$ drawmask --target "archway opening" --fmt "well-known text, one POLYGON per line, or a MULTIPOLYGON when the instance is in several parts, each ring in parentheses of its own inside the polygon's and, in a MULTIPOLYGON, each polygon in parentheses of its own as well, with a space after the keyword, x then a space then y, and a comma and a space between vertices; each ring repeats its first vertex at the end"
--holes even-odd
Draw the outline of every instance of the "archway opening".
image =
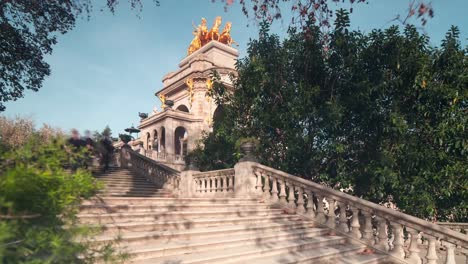
POLYGON ((175 129, 174 138, 175 154, 178 155, 187 155, 188 141, 188 135, 187 130, 183 127, 178 127, 175 129))
POLYGON ((176 109, 176 110, 184 112, 187 112, 188 114, 189 110, 188 107, 182 104, 183 105, 179 105, 176 109))
POLYGON ((151 136, 149 132, 147 132, 146 137, 146 148, 147 150, 151 150, 152 145, 151 142, 151 136))
POLYGON ((220 124, 223 119, 224 119, 225 115, 224 107, 222 105, 218 105, 213 114, 213 129, 215 130, 220 124))
POLYGON ((165 152, 165 127, 163 127, 161 128, 160 143, 160 152, 165 152))

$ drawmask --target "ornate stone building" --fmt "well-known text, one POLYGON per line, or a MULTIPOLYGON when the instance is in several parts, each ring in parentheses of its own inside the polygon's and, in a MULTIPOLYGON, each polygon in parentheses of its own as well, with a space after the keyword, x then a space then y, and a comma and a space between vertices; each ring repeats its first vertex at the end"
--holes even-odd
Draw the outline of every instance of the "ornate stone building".
POLYGON ((161 111, 154 110, 148 117, 141 119, 139 126, 141 130, 140 139, 143 143, 143 152, 146 156, 161 162, 173 168, 180 170, 184 167, 184 155, 196 147, 197 141, 201 138, 203 131, 211 132, 213 120, 222 113, 222 106, 218 106, 208 94, 212 86, 212 76, 214 70, 219 74, 224 85, 230 88, 232 84, 229 75, 235 72, 235 63, 238 56, 238 51, 227 44, 215 40, 211 40, 193 52, 182 60, 177 71, 168 73, 163 79, 163 88, 155 93, 161 100, 163 105, 161 111))

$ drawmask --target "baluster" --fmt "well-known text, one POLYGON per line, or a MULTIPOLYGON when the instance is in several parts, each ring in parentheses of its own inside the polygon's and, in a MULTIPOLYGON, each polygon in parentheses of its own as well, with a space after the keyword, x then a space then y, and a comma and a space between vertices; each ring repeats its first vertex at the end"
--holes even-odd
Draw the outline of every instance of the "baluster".
POLYGON ((362 237, 361 239, 365 241, 367 243, 373 245, 375 241, 374 239, 372 223, 372 212, 364 211, 366 210, 361 210, 362 215, 363 213, 365 223, 362 231, 362 237))
POLYGON ((327 198, 328 204, 329 204, 328 209, 328 216, 327 220, 326 225, 331 228, 334 229, 336 228, 336 223, 335 206, 335 200, 327 198))
POLYGON ((350 205, 350 209, 352 212, 352 216, 350 226, 350 230, 351 236, 357 239, 360 239, 361 237, 360 225, 359 220, 359 209, 355 207, 351 206, 350 205))
POLYGON ((381 250, 384 251, 388 251, 389 248, 388 243, 387 225, 386 220, 385 218, 378 216, 376 216, 377 222, 378 220, 377 227, 377 242, 375 246, 376 248, 381 250))
POLYGON ((420 250, 418 244, 418 237, 419 231, 415 230, 411 228, 407 228, 411 236, 410 241, 409 253, 408 260, 411 263, 416 264, 420 264, 423 262, 422 261, 419 255, 420 250))
POLYGON ((205 193, 207 193, 209 188, 209 184, 210 184, 209 182, 209 178, 205 178, 204 181, 204 187, 203 185, 205 193))
POLYGON ((271 193, 272 200, 273 202, 277 202, 279 201, 278 194, 278 188, 277 183, 278 185, 277 179, 271 175, 268 175, 272 184, 272 188, 271 193))
POLYGON ((437 264, 438 256, 437 257, 436 244, 437 240, 436 237, 429 235, 428 238, 428 248, 426 257, 427 261, 427 264, 437 264))
POLYGON ((316 218, 319 223, 325 223, 326 219, 325 213, 324 210, 324 203, 323 201, 324 197, 320 194, 316 194, 317 202, 317 207, 316 218))
POLYGON ((295 199, 294 194, 295 196, 294 189, 294 185, 289 182, 284 182, 286 183, 288 188, 287 189, 287 208, 293 210, 295 210, 295 199))
POLYGON ((308 191, 305 189, 304 188, 304 193, 307 193, 307 200, 308 198, 307 207, 307 211, 306 215, 309 217, 313 218, 317 217, 315 216, 314 207, 314 200, 313 198, 314 196, 312 191, 308 191))
POLYGON ((447 253, 446 254, 446 260, 445 264, 456 264, 455 259, 455 244, 449 243, 451 242, 443 241, 443 245, 446 249, 447 253))
POLYGON ((404 244, 402 232, 402 228, 401 224, 393 222, 391 223, 390 224, 392 229, 393 237, 394 235, 393 243, 393 247, 390 251, 390 254, 400 259, 404 259, 405 255, 404 248, 404 244))
POLYGON ((339 226, 338 230, 343 233, 347 233, 349 232, 348 221, 346 214, 346 204, 343 202, 338 202, 340 214, 339 217, 339 226))
POLYGON ((302 187, 298 186, 298 191, 297 208, 297 213, 300 214, 305 214, 306 211, 304 205, 304 189, 302 187))
POLYGON ((226 191, 229 192, 232 187, 230 181, 230 177, 232 176, 228 175, 226 177, 226 191))
POLYGON ((214 177, 214 184, 215 182, 214 188, 215 186, 214 191, 217 192, 219 191, 220 184, 219 180, 219 176, 217 175, 215 176, 214 177))
POLYGON ((286 196, 286 186, 285 188, 286 182, 284 178, 280 181, 280 187, 279 202, 281 206, 285 206, 287 205, 286 196))
POLYGON ((227 175, 223 175, 222 178, 222 192, 226 192, 228 191, 227 186, 227 182, 226 184, 227 179, 227 175))
POLYGON ((265 200, 270 199, 271 195, 270 191, 271 187, 270 188, 271 183, 271 179, 268 174, 264 174, 262 173, 264 179, 263 192, 263 200, 265 200))
POLYGON ((199 180, 195 179, 194 181, 195 185, 195 193, 199 193, 200 191, 200 189, 199 180))
POLYGON ((256 172, 255 170, 255 174, 257 178, 256 181, 256 187, 255 185, 256 192, 259 198, 260 197, 263 195, 262 185, 262 181, 261 172, 257 170, 256 172))

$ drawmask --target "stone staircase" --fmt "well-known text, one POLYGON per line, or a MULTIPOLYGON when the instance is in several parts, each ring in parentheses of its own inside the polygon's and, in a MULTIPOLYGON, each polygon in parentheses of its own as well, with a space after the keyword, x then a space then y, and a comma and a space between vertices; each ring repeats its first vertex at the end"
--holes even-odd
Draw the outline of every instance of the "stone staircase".
POLYGON ((199 263, 364 263, 395 263, 388 255, 366 250, 366 246, 347 237, 337 235, 328 228, 295 214, 289 214, 286 210, 275 208, 259 199, 241 198, 177 198, 168 191, 159 188, 144 178, 136 175, 128 170, 114 168, 107 172, 96 177, 105 183, 106 188, 99 196, 82 204, 79 218, 82 223, 103 226, 104 232, 95 238, 95 244, 104 244, 120 237, 119 247, 131 255, 130 263, 162 263, 166 264, 199 263))

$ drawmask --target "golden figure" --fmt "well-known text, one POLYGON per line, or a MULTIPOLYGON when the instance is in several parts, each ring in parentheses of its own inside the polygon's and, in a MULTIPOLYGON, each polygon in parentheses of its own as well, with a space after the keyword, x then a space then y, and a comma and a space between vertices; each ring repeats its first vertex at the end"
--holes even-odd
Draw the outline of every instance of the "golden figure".
POLYGON ((218 41, 219 39, 219 27, 220 27, 222 22, 222 18, 219 16, 216 17, 216 18, 213 26, 209 32, 207 38, 207 42, 214 40, 218 41))
POLYGON ((193 99, 194 91, 193 93, 194 82, 192 78, 188 78, 185 82, 188 88, 189 97, 190 109, 192 106, 193 99))
POLYGON ((166 103, 166 96, 162 94, 158 94, 160 95, 158 96, 162 103, 162 108, 163 110, 166 106, 165 101, 166 103))
POLYGON ((231 45, 234 43, 236 43, 232 38, 230 35, 231 28, 232 24, 231 22, 227 22, 219 38, 219 42, 229 45, 231 45))
POLYGON ((197 28, 196 30, 191 33, 195 36, 194 37, 193 40, 192 40, 188 49, 188 53, 189 55, 191 54, 200 48, 201 48, 200 30, 200 28, 197 28))
POLYGON ((227 22, 221 34, 219 33, 222 20, 221 16, 217 16, 214 23, 213 27, 208 32, 207 26, 207 22, 205 18, 201 18, 201 23, 197 26, 193 23, 194 30, 192 33, 194 37, 191 42, 188 49, 188 56, 209 42, 213 40, 218 41, 224 44, 229 45, 236 43, 231 37, 230 34, 232 23, 231 22, 227 22))
POLYGON ((207 28, 207 20, 204 18, 201 19, 201 23, 198 27, 199 31, 199 38, 201 42, 201 46, 205 45, 207 42, 208 29, 207 28))

